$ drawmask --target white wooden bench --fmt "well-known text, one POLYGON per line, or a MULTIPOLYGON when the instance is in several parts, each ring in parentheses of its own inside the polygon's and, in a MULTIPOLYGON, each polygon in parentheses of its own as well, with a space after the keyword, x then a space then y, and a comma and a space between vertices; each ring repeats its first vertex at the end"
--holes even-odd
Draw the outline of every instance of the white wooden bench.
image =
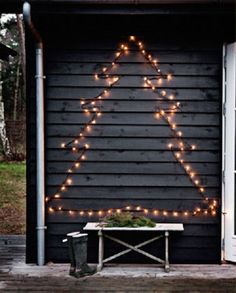
POLYGON ((99 242, 98 257, 98 266, 97 268, 99 272, 102 269, 104 264, 112 260, 133 250, 164 265, 165 271, 168 272, 170 271, 169 260, 169 233, 173 231, 184 231, 183 223, 159 223, 154 227, 141 227, 137 228, 121 227, 106 227, 100 223, 96 222, 88 222, 84 228, 84 230, 89 231, 98 231, 99 242), (108 235, 109 230, 110 232, 119 231, 126 232, 130 231, 143 232, 159 232, 157 233, 164 232, 162 234, 136 245, 131 245, 115 237, 108 235), (151 254, 146 252, 140 248, 148 244, 161 238, 165 236, 165 260, 159 258, 151 254), (104 258, 104 237, 109 239, 122 245, 128 248, 105 259, 104 258))

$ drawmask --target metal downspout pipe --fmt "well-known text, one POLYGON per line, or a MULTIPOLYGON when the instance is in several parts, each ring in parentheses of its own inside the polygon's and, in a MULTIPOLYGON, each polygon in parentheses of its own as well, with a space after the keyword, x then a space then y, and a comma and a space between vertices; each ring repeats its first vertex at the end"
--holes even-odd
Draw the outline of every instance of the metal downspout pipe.
POLYGON ((37 263, 40 267, 45 264, 45 228, 46 230, 45 221, 45 164, 44 141, 44 86, 43 63, 43 44, 42 39, 40 35, 36 29, 31 19, 31 6, 27 1, 23 5, 23 15, 25 23, 27 24, 35 40, 36 68, 36 77, 35 75, 36 83, 36 167, 36 182, 37 188, 36 190, 37 202, 37 263))

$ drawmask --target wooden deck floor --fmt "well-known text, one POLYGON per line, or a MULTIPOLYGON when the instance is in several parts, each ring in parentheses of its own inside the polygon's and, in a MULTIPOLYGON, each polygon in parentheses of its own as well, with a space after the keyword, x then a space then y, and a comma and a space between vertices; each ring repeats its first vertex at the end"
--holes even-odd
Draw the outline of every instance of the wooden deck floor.
POLYGON ((27 265, 24 263, 25 243, 24 237, 13 237, 9 240, 5 241, 0 236, 0 292, 77 292, 102 293, 115 292, 119 293, 128 292, 164 292, 177 292, 182 293, 189 292, 193 293, 202 292, 208 293, 213 292, 232 293, 236 292, 236 266, 232 265, 173 265, 170 274, 164 273, 162 268, 154 266, 113 266, 107 267, 100 273, 93 276, 80 279, 76 279, 68 275, 69 264, 50 264, 43 267, 39 267, 35 265, 27 265))

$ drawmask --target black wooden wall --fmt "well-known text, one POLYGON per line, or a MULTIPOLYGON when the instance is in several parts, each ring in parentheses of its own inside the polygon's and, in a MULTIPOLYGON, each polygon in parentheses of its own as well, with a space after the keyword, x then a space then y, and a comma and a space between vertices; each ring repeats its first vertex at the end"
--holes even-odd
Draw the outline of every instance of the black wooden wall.
MULTIPOLYGON (((60 148, 60 143, 69 141, 77 135, 88 119, 83 112, 80 105, 80 98, 90 98, 98 94, 104 87, 106 81, 94 81, 94 73, 112 61, 117 46, 126 41, 129 35, 137 35, 144 42, 146 49, 158 58, 162 72, 173 72, 173 80, 160 86, 169 93, 174 93, 182 106, 180 112, 176 114, 176 122, 188 142, 197 145, 197 150, 186 155, 186 159, 198 173, 210 196, 216 196, 220 198, 221 139, 221 55, 222 41, 217 33, 217 23, 215 19, 211 22, 206 19, 192 18, 158 17, 86 16, 57 18, 39 18, 39 26, 44 38, 45 46, 46 88, 45 92, 46 122, 46 196, 52 196, 63 181, 67 170, 76 158, 74 153, 60 148)), ((73 183, 60 199, 54 199, 48 206, 81 209, 117 208, 128 205, 140 205, 146 208, 154 208, 176 210, 193 209, 201 202, 201 198, 167 148, 171 133, 165 122, 154 118, 154 112, 156 97, 151 91, 143 89, 143 76, 155 73, 136 50, 121 58, 114 74, 123 76, 103 103, 103 114, 84 141, 89 143, 91 147, 86 154, 87 158, 73 177, 73 183)), ((171 247, 171 261, 178 263, 216 263, 220 261, 220 214, 216 216, 190 216, 186 218, 164 217, 153 217, 159 222, 184 222, 185 231, 172 236, 171 247)), ((69 214, 62 211, 47 214, 47 229, 46 252, 48 261, 61 262, 68 261, 67 249, 62 240, 66 233, 82 228, 87 221, 96 221, 97 218, 69 214)), ((97 241, 95 233, 89 236, 89 261, 96 261, 97 253, 97 241)), ((147 262, 144 257, 132 254, 119 259, 120 261, 139 262, 147 262)), ((153 252, 160 246, 159 256, 163 255, 163 245, 153 243, 146 248, 153 252)), ((34 158, 34 129, 29 137, 31 141, 31 158, 34 158)), ((115 245, 109 248, 108 253, 121 249, 115 245)), ((130 242, 137 240, 137 235, 132 236, 126 235, 130 242)), ((31 182, 33 187, 34 176, 31 172, 31 182)), ((29 193, 34 194, 33 189, 29 187, 29 193)))

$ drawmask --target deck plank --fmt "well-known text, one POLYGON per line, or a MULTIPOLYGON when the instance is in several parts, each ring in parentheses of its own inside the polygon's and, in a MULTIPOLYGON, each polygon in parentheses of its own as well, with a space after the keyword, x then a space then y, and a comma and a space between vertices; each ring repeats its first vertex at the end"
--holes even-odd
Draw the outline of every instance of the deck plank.
POLYGON ((34 264, 25 264, 25 236, 20 239, 12 237, 10 241, 2 241, 0 235, 0 292, 91 292, 99 293, 114 292, 147 292, 149 293, 160 292, 228 292, 232 293, 236 292, 236 265, 173 265, 170 274, 164 273, 162 268, 158 265, 111 265, 106 267, 101 272, 89 277, 78 279, 68 276, 69 264, 56 264, 50 263, 42 267, 37 266, 34 264))

